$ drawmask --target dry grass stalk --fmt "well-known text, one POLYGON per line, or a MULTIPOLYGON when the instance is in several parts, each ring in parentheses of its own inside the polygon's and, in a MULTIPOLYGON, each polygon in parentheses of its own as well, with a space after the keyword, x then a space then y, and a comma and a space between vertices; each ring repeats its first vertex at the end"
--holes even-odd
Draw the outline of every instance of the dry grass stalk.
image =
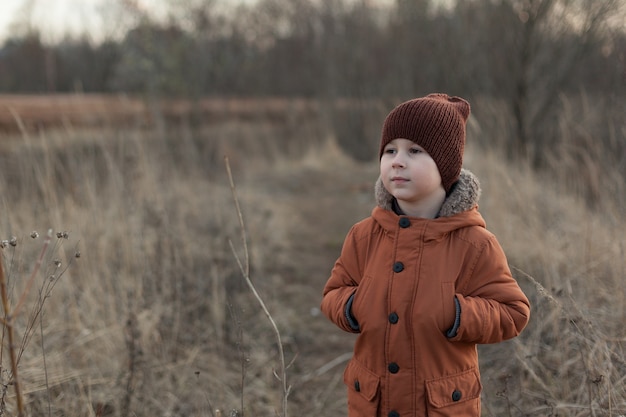
MULTIPOLYGON (((26 330, 22 345, 22 348, 18 354, 15 343, 15 332, 14 325, 16 316, 17 317, 26 297, 30 291, 35 277, 39 270, 50 243, 52 232, 50 229, 44 243, 42 249, 31 274, 16 306, 11 309, 7 287, 7 278, 5 274, 3 263, 0 261, 0 295, 3 305, 4 319, 0 319, 5 329, 8 338, 10 362, 11 362, 12 382, 15 391, 18 413, 18 417, 25 416, 25 411, 24 401, 18 372, 18 366, 19 358, 23 352, 24 344, 30 329, 26 330)), ((41 302, 39 312, 42 307, 44 300, 40 300, 41 302)), ((12 240, 11 246, 14 246, 17 242, 12 240)))
POLYGON ((535 405, 533 412, 572 412, 576 415, 607 416, 621 415, 623 404, 623 384, 625 378, 620 370, 626 369, 626 363, 619 347, 619 341, 608 336, 605 330, 595 322, 594 317, 578 306, 576 301, 570 297, 562 301, 547 289, 535 278, 514 265, 512 269, 518 272, 534 285, 537 295, 546 300, 553 309, 552 323, 564 319, 556 346, 551 346, 559 351, 558 360, 563 372, 570 372, 576 368, 580 374, 581 380, 576 383, 563 379, 556 390, 551 378, 559 378, 551 368, 555 359, 546 356, 543 361, 533 358, 528 345, 529 339, 524 342, 517 341, 518 347, 523 354, 517 354, 518 362, 528 377, 527 383, 545 396, 550 392, 550 397, 545 398, 545 405, 535 405))
POLYGON ((18 417, 21 417, 25 415, 24 399, 23 398, 18 372, 18 363, 15 343, 14 326, 14 322, 9 302, 9 300, 6 279, 2 262, 0 262, 0 294, 3 305, 4 318, 2 321, 8 338, 12 377, 12 383, 14 387, 17 403, 18 417))
MULTIPOLYGON (((22 290, 17 303, 12 308, 8 288, 10 275, 5 272, 4 263, 0 261, 0 300, 2 301, 4 317, 0 318, 0 322, 3 326, 3 333, 7 335, 8 347, 11 366, 11 372, 8 385, 13 385, 15 393, 17 416, 22 417, 27 415, 22 384, 18 370, 20 360, 32 335, 36 321, 41 319, 44 305, 56 283, 69 267, 71 261, 56 274, 51 275, 45 279, 39 291, 38 298, 32 308, 26 323, 21 341, 17 344, 15 328, 16 321, 35 280, 48 253, 53 232, 49 230, 24 289, 22 290)), ((43 325, 40 320, 41 341, 46 387, 48 389, 48 380, 43 333, 43 325)), ((9 241, 2 241, 0 247, 4 249, 8 246, 17 247, 17 239, 13 238, 9 241)), ((0 408, 0 416, 5 412, 6 385, 3 390, 0 408)), ((67 231, 55 235, 60 239, 68 239, 67 231)), ((61 268, 62 262, 58 259, 53 262, 55 269, 61 268)), ((39 236, 37 232, 32 232, 30 236, 34 239, 39 236)), ((0 350, 0 360, 4 349, 4 345, 0 350)), ((75 258, 80 256, 79 252, 75 252, 75 258)), ((48 410, 50 415, 50 405, 48 401, 48 410)))
POLYGON ((246 230, 240 205, 228 158, 229 157, 225 157, 226 168, 235 205, 239 221, 241 236, 244 252, 244 263, 237 253, 231 240, 229 240, 229 244, 243 276, 249 288, 255 297, 270 322, 275 334, 279 352, 280 364, 280 374, 276 375, 282 384, 282 411, 280 415, 283 417, 288 417, 288 412, 287 408, 288 398, 291 388, 287 383, 286 368, 284 350, 280 332, 273 318, 255 287, 250 278, 250 264, 246 230))
MULTIPOLYGON (((44 256, 47 251, 51 237, 51 230, 49 232, 31 275, 27 282, 27 286, 23 291, 18 302, 15 307, 11 310, 7 285, 7 278, 5 274, 3 263, 0 261, 0 295, 3 306, 4 318, 0 320, 5 328, 8 340, 10 363, 11 361, 12 384, 14 387, 17 405, 18 417, 25 416, 25 408, 23 395, 18 372, 18 366, 19 358, 23 349, 23 344, 18 355, 15 342, 15 318, 17 317, 27 295, 30 291, 33 281, 39 270, 44 256)), ((13 238, 10 244, 14 247, 18 242, 13 238)), ((23 340, 27 339, 26 335, 31 329, 27 329, 26 333, 23 340)))

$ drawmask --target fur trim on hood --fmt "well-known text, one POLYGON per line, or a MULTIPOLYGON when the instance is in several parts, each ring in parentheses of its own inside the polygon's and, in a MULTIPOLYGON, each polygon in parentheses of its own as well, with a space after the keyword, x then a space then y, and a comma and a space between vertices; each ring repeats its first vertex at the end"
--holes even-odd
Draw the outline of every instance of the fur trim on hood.
MULTIPOLYGON (((477 177, 468 170, 462 168, 458 181, 453 185, 450 193, 445 199, 439 212, 438 217, 449 217, 461 212, 467 211, 477 206, 481 191, 480 184, 477 177)), ((377 204, 382 208, 388 210, 392 210, 392 203, 394 198, 385 188, 380 177, 379 177, 375 185, 375 196, 377 204)))

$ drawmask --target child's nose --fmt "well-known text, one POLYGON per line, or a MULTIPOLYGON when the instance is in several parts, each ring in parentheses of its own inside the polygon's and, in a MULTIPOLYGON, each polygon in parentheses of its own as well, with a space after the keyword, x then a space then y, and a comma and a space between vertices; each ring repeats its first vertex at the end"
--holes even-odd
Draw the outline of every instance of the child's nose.
POLYGON ((402 153, 398 152, 394 157, 392 162, 392 166, 395 167, 404 167, 405 165, 405 159, 402 153))

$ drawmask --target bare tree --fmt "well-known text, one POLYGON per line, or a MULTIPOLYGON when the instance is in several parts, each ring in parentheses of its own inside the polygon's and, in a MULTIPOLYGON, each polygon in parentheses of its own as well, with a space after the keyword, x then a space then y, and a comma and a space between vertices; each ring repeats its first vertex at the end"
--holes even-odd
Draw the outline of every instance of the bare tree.
POLYGON ((508 149, 516 154, 526 156, 536 163, 541 164, 541 150, 547 136, 554 133, 550 127, 558 110, 559 97, 563 92, 581 87, 573 78, 576 69, 601 41, 606 34, 607 22, 619 9, 621 3, 617 0, 609 0, 598 2, 579 0, 512 0, 511 5, 521 23, 520 30, 517 34, 517 47, 512 49, 517 67, 511 72, 514 88, 509 98, 515 125, 514 144, 508 149))

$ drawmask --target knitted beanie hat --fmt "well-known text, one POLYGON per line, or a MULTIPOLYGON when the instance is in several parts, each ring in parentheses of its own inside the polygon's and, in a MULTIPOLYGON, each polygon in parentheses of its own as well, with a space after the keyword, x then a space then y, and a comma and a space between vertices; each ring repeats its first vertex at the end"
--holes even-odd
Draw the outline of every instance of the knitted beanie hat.
POLYGON ((428 96, 407 101, 399 105, 389 113, 383 125, 379 156, 381 158, 385 147, 391 140, 399 138, 409 139, 422 147, 432 158, 436 164, 440 173, 444 190, 448 193, 453 185, 458 179, 461 170, 466 134, 466 122, 470 114, 470 106, 467 101, 459 97, 451 97, 446 94, 435 93, 428 96))

